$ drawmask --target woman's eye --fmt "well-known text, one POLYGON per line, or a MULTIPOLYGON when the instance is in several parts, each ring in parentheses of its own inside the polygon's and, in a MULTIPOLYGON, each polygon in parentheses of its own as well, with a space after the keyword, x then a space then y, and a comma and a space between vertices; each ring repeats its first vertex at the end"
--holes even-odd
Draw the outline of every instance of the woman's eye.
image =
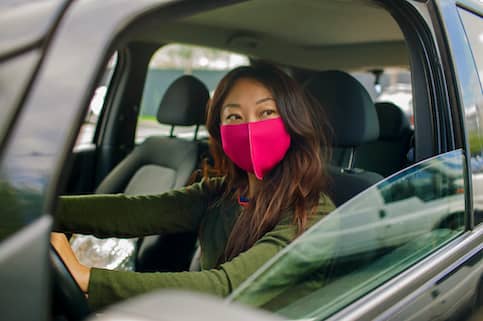
POLYGON ((267 110, 262 111, 262 115, 263 117, 267 117, 275 115, 277 113, 276 110, 271 109, 267 109, 267 110))
POLYGON ((241 119, 241 117, 239 115, 235 114, 231 114, 227 116, 226 119, 227 120, 232 120, 230 121, 241 119))

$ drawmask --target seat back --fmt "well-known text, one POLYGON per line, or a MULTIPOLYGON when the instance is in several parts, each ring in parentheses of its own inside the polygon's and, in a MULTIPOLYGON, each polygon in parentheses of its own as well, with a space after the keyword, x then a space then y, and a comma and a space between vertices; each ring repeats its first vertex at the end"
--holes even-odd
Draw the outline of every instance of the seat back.
MULTIPOLYGON (((174 189, 179 188, 187 184, 191 175, 197 166, 200 150, 200 144, 196 139, 197 127, 204 122, 205 108, 209 99, 209 91, 203 83, 193 76, 185 75, 174 81, 167 90, 161 101, 157 115, 158 123, 174 126, 196 126, 195 138, 191 141, 174 137, 171 130, 171 137, 159 136, 151 136, 138 146, 110 172, 97 188, 97 193, 154 194, 162 193, 174 189)), ((169 235, 149 236, 137 241, 139 246, 136 257, 136 270, 141 271, 173 271, 187 269, 193 252, 197 236, 194 232, 169 235)))
POLYGON ((321 104, 333 129, 333 140, 332 145, 339 160, 347 161, 347 163, 338 163, 330 165, 328 170, 331 181, 329 185, 329 193, 337 207, 383 178, 380 174, 354 167, 354 153, 359 145, 375 141, 379 136, 379 124, 374 104, 365 88, 352 76, 344 72, 333 70, 316 73, 305 85, 307 92, 321 104))
MULTIPOLYGON (((160 193, 175 188, 179 188, 186 184, 198 161, 198 144, 196 140, 190 141, 173 137, 153 136, 147 138, 142 144, 138 146, 116 166, 98 186, 96 193, 116 193, 123 192, 131 194, 160 193)), ((204 122, 205 108, 209 98, 209 92, 205 85, 193 76, 185 75, 174 81, 167 90, 161 101, 157 115, 158 121, 162 124, 167 124, 173 126, 198 126, 204 122)))
POLYGON ((355 166, 370 171, 374 171, 386 177, 404 168, 407 162, 407 154, 409 150, 412 131, 408 120, 402 109, 392 103, 386 102, 380 102, 375 104, 376 109, 379 121, 380 132, 379 139, 376 141, 361 145, 357 150, 355 157, 355 166))

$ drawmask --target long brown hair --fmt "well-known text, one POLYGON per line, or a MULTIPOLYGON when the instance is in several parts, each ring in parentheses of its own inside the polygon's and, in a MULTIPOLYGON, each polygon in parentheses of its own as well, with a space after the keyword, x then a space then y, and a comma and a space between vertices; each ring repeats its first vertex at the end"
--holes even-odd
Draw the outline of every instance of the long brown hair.
POLYGON ((327 180, 325 164, 330 153, 326 133, 327 124, 320 110, 307 95, 297 82, 279 69, 271 65, 263 63, 251 66, 239 67, 229 72, 220 82, 216 89, 208 109, 207 127, 211 137, 211 150, 215 161, 215 165, 226 178, 227 187, 224 197, 236 198, 240 195, 246 195, 248 188, 248 177, 246 172, 236 166, 223 152, 220 131, 222 106, 226 97, 238 79, 250 79, 259 82, 271 92, 275 100, 280 115, 291 138, 291 145, 283 160, 262 179, 258 192, 239 216, 231 232, 225 249, 224 258, 220 258, 220 263, 230 260, 248 249, 266 233, 274 228, 285 213, 291 213, 299 234, 306 228, 308 217, 314 210, 326 186, 327 180))

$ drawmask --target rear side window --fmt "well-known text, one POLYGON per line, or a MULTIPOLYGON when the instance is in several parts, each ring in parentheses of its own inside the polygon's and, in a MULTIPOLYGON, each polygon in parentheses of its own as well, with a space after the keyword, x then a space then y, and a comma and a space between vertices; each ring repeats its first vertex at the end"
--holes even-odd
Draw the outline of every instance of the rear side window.
MULTIPOLYGON (((195 134, 195 126, 177 126, 173 128, 170 124, 162 124, 158 122, 156 117, 162 97, 171 83, 175 81, 180 76, 188 74, 196 77, 204 83, 212 94, 216 86, 223 76, 230 70, 241 65, 248 65, 249 61, 247 57, 242 55, 215 49, 203 47, 178 44, 171 44, 162 47, 154 53, 151 59, 148 73, 146 78, 136 132, 136 142, 140 144, 147 136, 158 135, 167 136, 172 135, 180 138, 193 139, 195 134)), ((209 136, 204 126, 200 126, 197 137, 202 138, 209 136)))
POLYGON ((414 128, 414 120, 411 78, 411 74, 409 70, 401 68, 393 67, 384 69, 367 71, 363 72, 359 71, 351 72, 351 75, 355 77, 366 89, 375 103, 392 103, 401 109, 407 117, 412 128, 414 128))
POLYGON ((109 60, 99 84, 98 84, 90 101, 86 115, 79 134, 75 144, 75 149, 91 146, 94 142, 95 131, 104 105, 105 98, 107 93, 107 89, 111 81, 113 73, 118 61, 118 57, 117 53, 114 53, 109 60))
POLYGON ((480 88, 483 88, 483 18, 475 13, 469 11, 458 7, 458 12, 461 20, 465 29, 466 34, 469 41, 475 63, 477 67, 480 81, 480 88))

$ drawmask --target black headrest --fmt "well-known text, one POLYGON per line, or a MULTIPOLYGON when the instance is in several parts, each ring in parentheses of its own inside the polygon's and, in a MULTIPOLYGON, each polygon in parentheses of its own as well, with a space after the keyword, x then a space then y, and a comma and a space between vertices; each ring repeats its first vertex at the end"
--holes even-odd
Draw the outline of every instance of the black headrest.
POLYGON ((401 108, 394 104, 389 102, 379 102, 375 104, 377 114, 379 119, 380 135, 380 139, 386 140, 390 140, 399 139, 409 131, 410 131, 410 126, 409 121, 407 117, 401 108))
POLYGON ((339 147, 353 147, 376 140, 379 136, 379 123, 374 104, 366 89, 354 78, 350 75, 344 72, 333 70, 318 73, 306 83, 306 88, 313 97, 318 100, 325 110, 331 125, 334 130, 334 146, 339 147))
POLYGON ((206 86, 199 80, 197 78, 190 75, 184 75, 175 80, 167 89, 161 101, 157 114, 157 118, 160 123, 179 126, 190 126, 204 123, 205 110, 209 99, 209 92, 206 86))

